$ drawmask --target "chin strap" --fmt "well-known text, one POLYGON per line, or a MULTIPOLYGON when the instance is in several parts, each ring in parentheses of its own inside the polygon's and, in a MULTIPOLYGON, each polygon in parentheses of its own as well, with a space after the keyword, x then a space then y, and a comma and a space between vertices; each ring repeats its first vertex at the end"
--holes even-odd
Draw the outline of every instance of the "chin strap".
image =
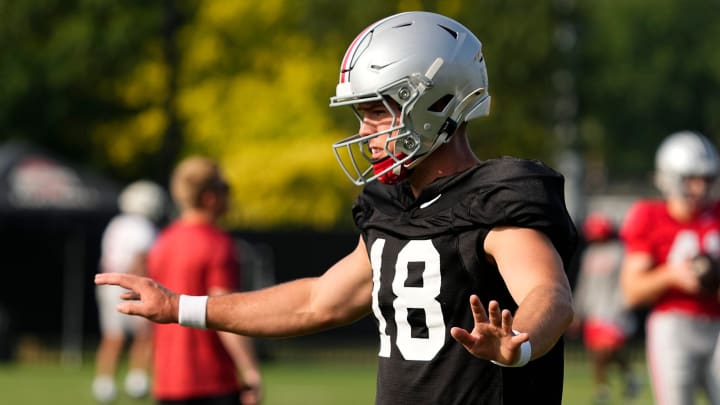
MULTIPOLYGON (((403 180, 407 175, 410 169, 414 167, 441 145, 448 142, 455 132, 458 126, 455 120, 448 118, 443 124, 439 132, 439 135, 435 143, 428 153, 410 160, 388 171, 377 177, 378 180, 386 184, 395 184, 403 180)), ((383 172, 396 163, 396 160, 403 160, 407 155, 403 153, 399 153, 394 160, 388 156, 373 164, 373 170, 376 175, 383 172)))
MULTIPOLYGON (((384 173, 377 178, 382 183, 391 185, 396 184, 403 180, 407 175, 408 169, 402 164, 389 170, 387 170, 389 168, 397 162, 389 156, 388 156, 373 164, 373 170, 376 175, 386 170, 386 173, 384 173)), ((406 155, 401 153, 396 157, 400 160, 403 159, 406 155)))

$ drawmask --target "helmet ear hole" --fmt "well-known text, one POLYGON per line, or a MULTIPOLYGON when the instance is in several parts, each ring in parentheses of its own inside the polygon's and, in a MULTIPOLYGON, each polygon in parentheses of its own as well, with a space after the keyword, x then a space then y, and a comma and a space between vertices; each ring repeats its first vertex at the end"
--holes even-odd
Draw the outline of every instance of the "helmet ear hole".
POLYGON ((447 107, 453 99, 455 97, 451 94, 446 94, 434 102, 427 110, 431 112, 441 113, 446 110, 447 107))

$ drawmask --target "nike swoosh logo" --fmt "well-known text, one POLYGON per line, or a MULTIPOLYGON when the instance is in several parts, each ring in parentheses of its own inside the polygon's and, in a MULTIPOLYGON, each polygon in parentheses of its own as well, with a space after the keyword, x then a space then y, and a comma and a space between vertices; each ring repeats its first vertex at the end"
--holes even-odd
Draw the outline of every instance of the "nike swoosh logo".
POLYGON ((442 194, 439 194, 434 198, 421 204, 418 208, 422 209, 426 208, 431 205, 437 201, 441 198, 442 194))

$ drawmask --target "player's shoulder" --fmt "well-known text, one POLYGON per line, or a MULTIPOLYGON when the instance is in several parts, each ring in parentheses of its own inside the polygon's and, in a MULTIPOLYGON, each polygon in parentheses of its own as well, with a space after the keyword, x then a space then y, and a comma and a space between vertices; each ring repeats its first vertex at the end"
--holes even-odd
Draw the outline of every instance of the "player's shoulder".
POLYGON ((564 179, 562 175, 540 161, 510 157, 484 160, 468 170, 436 179, 424 189, 416 200, 406 183, 391 185, 373 182, 366 185, 356 202, 356 206, 364 206, 368 209, 393 212, 411 209, 416 205, 423 205, 442 194, 444 200, 434 205, 438 207, 452 205, 456 207, 466 205, 493 207, 500 210, 506 202, 516 202, 520 204, 551 200, 555 203, 562 205, 564 179))
POLYGON ((148 219, 140 215, 128 214, 120 214, 113 218, 107 228, 113 228, 115 232, 123 232, 127 233, 140 232, 146 232, 155 231, 155 225, 148 219))
POLYGON ((497 178, 502 181, 513 181, 513 180, 539 177, 562 178, 561 174, 540 160, 519 158, 510 156, 505 156, 500 158, 485 160, 478 165, 478 174, 490 178, 497 178))
POLYGON ((661 199, 640 199, 631 204, 626 216, 629 219, 634 219, 652 217, 656 217, 660 215, 664 215, 667 211, 666 202, 661 199))
POLYGON ((653 227, 658 226, 659 223, 666 223, 661 220, 668 216, 666 204, 664 200, 658 199, 639 199, 631 205, 626 214, 620 229, 620 235, 625 242, 637 239, 642 240, 646 238, 647 231, 653 227))
POLYGON ((469 189, 475 189, 479 192, 474 194, 481 200, 490 200, 494 203, 501 203, 505 200, 521 203, 544 202, 548 200, 552 200, 557 203, 561 203, 564 198, 564 176, 541 161, 509 157, 502 158, 483 161, 474 172, 471 179, 465 187, 469 189))
POLYGON ((229 234, 217 226, 211 223, 206 223, 188 222, 181 220, 177 220, 165 228, 162 233, 170 235, 175 234, 190 236, 199 238, 203 238, 219 240, 228 240, 232 239, 229 234))

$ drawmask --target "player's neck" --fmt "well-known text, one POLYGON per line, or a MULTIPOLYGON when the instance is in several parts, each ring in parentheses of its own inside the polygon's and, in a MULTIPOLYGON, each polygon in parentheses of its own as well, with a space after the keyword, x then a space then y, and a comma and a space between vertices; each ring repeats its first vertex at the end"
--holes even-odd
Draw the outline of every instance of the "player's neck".
POLYGON ((415 197, 419 195, 423 188, 438 178, 444 177, 464 171, 478 164, 479 160, 475 155, 469 145, 464 132, 460 132, 453 137, 449 142, 441 146, 420 163, 413 171, 408 180, 415 197))
POLYGON ((702 208, 702 207, 695 204, 691 204, 681 199, 676 199, 670 198, 667 202, 667 206, 668 212, 672 218, 679 222, 687 222, 692 220, 696 217, 698 213, 702 208))
POLYGON ((196 209, 190 209, 182 213, 180 220, 186 223, 195 224, 215 224, 216 220, 212 213, 206 210, 196 209))

